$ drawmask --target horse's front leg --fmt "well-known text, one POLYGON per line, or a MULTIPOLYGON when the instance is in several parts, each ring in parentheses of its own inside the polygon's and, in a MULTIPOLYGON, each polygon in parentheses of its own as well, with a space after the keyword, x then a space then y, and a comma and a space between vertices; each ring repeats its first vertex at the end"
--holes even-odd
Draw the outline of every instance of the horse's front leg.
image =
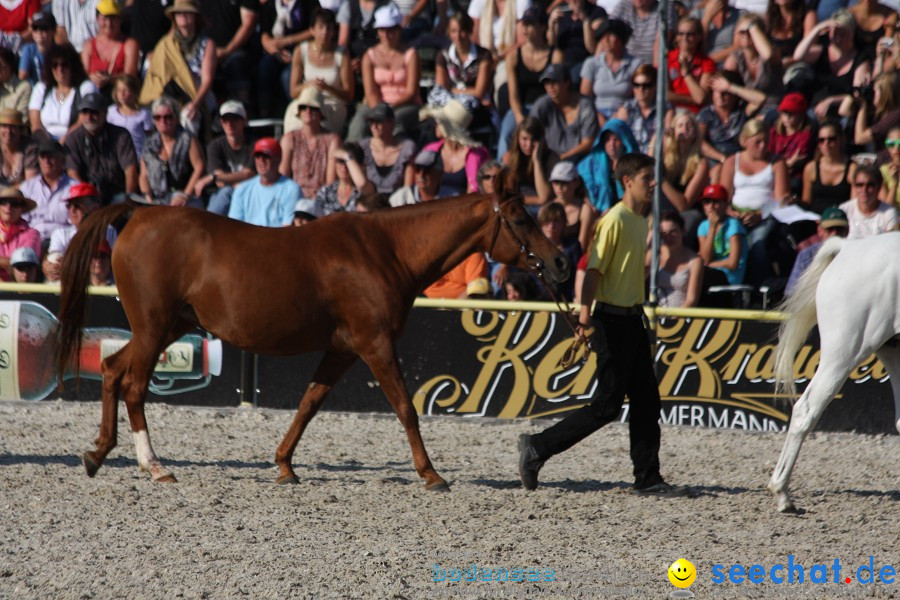
POLYGON ((279 468, 279 475, 276 482, 280 484, 291 483, 298 483, 298 479, 292 468, 292 457, 297 444, 310 420, 315 416, 328 393, 356 359, 356 355, 327 352, 323 358, 314 375, 312 380, 300 401, 299 406, 292 423, 276 452, 275 462, 279 468))
POLYGON ((419 429, 418 416, 412 404, 399 368, 393 343, 389 340, 379 340, 379 343, 373 344, 374 348, 360 354, 378 380, 385 394, 406 432, 412 453, 415 468, 418 474, 425 482, 426 489, 430 491, 449 491, 449 484, 435 472, 426 450, 419 429))

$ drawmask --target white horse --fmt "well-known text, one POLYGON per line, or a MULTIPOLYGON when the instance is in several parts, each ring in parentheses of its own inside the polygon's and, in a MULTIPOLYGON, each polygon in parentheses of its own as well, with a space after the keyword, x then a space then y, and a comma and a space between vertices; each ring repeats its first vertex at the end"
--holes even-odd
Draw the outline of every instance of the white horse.
POLYGON ((780 326, 775 368, 776 390, 794 393, 794 358, 812 328, 818 321, 820 338, 821 359, 815 375, 794 407, 785 443, 767 488, 776 498, 778 510, 783 512, 795 510, 788 491, 789 479, 803 441, 834 396, 840 389, 853 368, 874 352, 884 365, 890 376, 895 405, 895 425, 900 432, 900 349, 895 338, 900 332, 900 231, 858 240, 845 240, 836 236, 827 240, 782 307, 791 316, 780 326))

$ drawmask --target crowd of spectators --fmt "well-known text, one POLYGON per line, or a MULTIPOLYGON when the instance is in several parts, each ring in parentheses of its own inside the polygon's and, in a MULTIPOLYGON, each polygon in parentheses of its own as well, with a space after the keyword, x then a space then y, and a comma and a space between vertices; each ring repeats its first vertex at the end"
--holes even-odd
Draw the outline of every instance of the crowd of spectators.
MULTIPOLYGON (((597 221, 623 194, 612 174, 621 155, 663 151, 660 303, 687 306, 702 304, 711 285, 784 286, 799 251, 806 263, 823 238, 833 234, 862 237, 896 229, 900 188, 900 40, 896 0, 671 0, 667 14, 668 36, 660 37, 658 0, 260 0, 4 0, 0 5, 0 224, 0 279, 57 280, 60 255, 85 214, 107 204, 126 201, 191 206, 264 226, 299 226, 337 211, 370 211, 478 191, 519 192, 549 238, 576 264, 589 246, 597 221), (657 131, 657 75, 662 68, 668 76, 663 130, 657 131)), ((425 292, 430 295, 538 298, 548 293, 523 274, 475 255, 425 292)), ((116 238, 114 230, 96 251, 97 282, 108 281, 108 257, 116 238)), ((574 279, 556 292, 571 300, 580 292, 574 279)))

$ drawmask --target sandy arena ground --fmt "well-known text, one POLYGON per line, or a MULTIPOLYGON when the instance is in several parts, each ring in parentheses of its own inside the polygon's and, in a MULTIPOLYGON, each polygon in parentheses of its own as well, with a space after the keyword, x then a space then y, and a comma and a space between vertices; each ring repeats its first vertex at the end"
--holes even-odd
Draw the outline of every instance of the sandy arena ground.
POLYGON ((814 434, 803 447, 793 486, 800 515, 779 515, 764 487, 780 450, 784 435, 664 427, 661 457, 664 474, 671 482, 692 485, 697 497, 663 500, 631 494, 627 427, 614 424, 547 464, 541 474, 542 486, 531 494, 519 489, 515 444, 519 432, 535 432, 547 423, 447 417, 422 419, 423 436, 437 470, 452 483, 452 493, 426 493, 413 470, 405 436, 396 418, 380 415, 320 413, 301 440, 294 463, 302 482, 299 486, 275 486, 274 452, 292 417, 292 412, 249 409, 205 409, 154 404, 147 407, 154 449, 180 480, 176 485, 155 484, 137 468, 124 408, 120 408, 119 443, 95 479, 86 478, 79 457, 98 434, 100 403, 55 403, 0 403, 0 598, 71 599, 116 598, 309 598, 414 599, 445 598, 667 598, 674 590, 665 573, 679 556, 692 561, 699 574, 691 589, 696 598, 900 598, 900 573, 888 584, 877 579, 885 564, 900 572, 900 436, 814 434), (805 583, 773 583, 768 577, 773 566, 789 562, 805 567, 805 583), (761 564, 765 582, 734 584, 726 577, 733 564, 761 564), (464 581, 501 568, 544 581, 464 581), (862 584, 856 576, 867 579, 871 555, 877 582, 862 584), (824 571, 828 584, 809 581, 815 564, 817 578, 824 571), (841 563, 840 583, 833 583, 835 559, 841 563), (724 574, 724 583, 714 583, 715 564, 724 574))

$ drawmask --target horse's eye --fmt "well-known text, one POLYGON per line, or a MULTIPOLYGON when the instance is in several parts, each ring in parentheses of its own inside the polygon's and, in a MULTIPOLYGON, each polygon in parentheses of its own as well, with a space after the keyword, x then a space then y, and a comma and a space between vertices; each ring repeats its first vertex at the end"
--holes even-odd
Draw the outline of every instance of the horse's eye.
POLYGON ((525 227, 528 223, 528 219, 523 216, 517 218, 512 221, 515 226, 520 227, 525 227))

